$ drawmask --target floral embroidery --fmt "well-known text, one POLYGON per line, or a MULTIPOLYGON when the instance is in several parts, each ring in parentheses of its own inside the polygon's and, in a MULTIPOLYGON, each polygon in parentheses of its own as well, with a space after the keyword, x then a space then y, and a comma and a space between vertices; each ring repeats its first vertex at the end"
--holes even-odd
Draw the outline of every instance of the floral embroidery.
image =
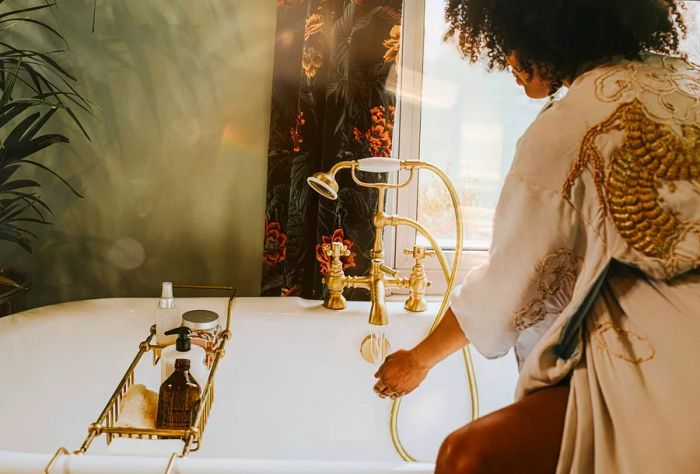
POLYGON ((390 32, 389 38, 384 41, 383 44, 386 49, 384 56, 384 61, 387 63, 394 62, 398 63, 399 59, 400 41, 401 29, 401 25, 394 25, 390 32))
POLYGON ((623 65, 611 68, 595 80, 595 91, 597 98, 604 102, 631 102, 636 99, 640 102, 645 113, 650 119, 674 127, 678 124, 692 125, 700 122, 700 67, 685 61, 671 60, 665 57, 655 56, 643 62, 628 62, 623 65))
POLYGON ((389 106, 389 113, 388 118, 385 114, 385 108, 382 106, 371 108, 372 120, 372 125, 364 134, 354 126, 353 130, 353 134, 356 141, 364 145, 371 156, 376 157, 390 157, 392 150, 392 138, 395 116, 395 107, 389 106))
POLYGON ((622 329, 616 326, 611 322, 606 322, 597 325, 593 332, 593 336, 598 346, 606 351, 611 355, 617 358, 630 362, 638 364, 653 359, 655 355, 655 349, 648 338, 642 336, 628 329, 622 329))
POLYGON ((559 315, 570 302, 572 298, 575 285, 581 266, 582 261, 569 249, 563 248, 546 256, 536 269, 538 277, 535 287, 537 295, 520 310, 515 314, 514 323, 516 329, 522 331, 536 324, 551 315, 559 315))
POLYGON ((303 142, 303 138, 301 132, 301 127, 305 124, 305 120, 303 117, 304 113, 300 112, 297 116, 295 120, 295 126, 290 129, 290 135, 292 142, 294 152, 297 153, 301 150, 301 145, 303 142))
POLYGON ((665 273, 669 277, 684 269, 692 268, 700 257, 696 245, 695 256, 681 255, 679 244, 687 238, 691 239, 700 237, 700 222, 683 221, 661 204, 659 190, 664 184, 673 188, 673 181, 693 180, 700 178, 700 126, 680 125, 683 134, 679 136, 666 125, 653 121, 647 117, 639 100, 635 99, 631 102, 621 105, 609 119, 589 131, 583 140, 578 158, 571 168, 563 189, 564 197, 570 200, 573 185, 586 167, 591 167, 603 216, 610 216, 620 235, 631 247, 645 256, 662 260, 665 273), (623 143, 613 152, 607 165, 596 143, 598 137, 614 131, 621 131, 624 135, 623 143))
POLYGON ((285 234, 281 232, 280 222, 269 222, 266 218, 265 223, 265 233, 263 258, 266 263, 273 266, 285 260, 286 254, 286 242, 287 238, 285 234))
POLYGON ((343 268, 344 270, 355 266, 355 259, 356 253, 352 252, 353 242, 344 238, 344 230, 341 228, 335 230, 331 237, 326 236, 322 236, 322 243, 316 245, 316 260, 320 263, 321 274, 325 276, 330 270, 331 257, 330 257, 325 253, 324 248, 329 246, 333 242, 342 242, 350 251, 350 255, 346 257, 341 257, 341 261, 343 261, 343 268))

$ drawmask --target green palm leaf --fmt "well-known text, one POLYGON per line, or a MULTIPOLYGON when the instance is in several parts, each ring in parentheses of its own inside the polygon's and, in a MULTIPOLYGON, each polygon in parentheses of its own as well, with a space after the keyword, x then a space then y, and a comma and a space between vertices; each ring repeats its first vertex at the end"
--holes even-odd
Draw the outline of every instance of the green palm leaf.
POLYGON ((76 78, 55 60, 55 54, 66 50, 34 51, 9 42, 7 32, 12 29, 37 28, 59 39, 65 46, 65 39, 58 30, 51 25, 32 16, 41 10, 50 9, 56 4, 52 0, 0 13, 0 32, 4 32, 0 47, 0 240, 14 244, 31 252, 31 242, 38 237, 29 226, 51 224, 46 217, 53 214, 49 206, 45 203, 40 194, 41 184, 36 179, 16 178, 15 173, 24 167, 39 168, 59 180, 78 197, 83 197, 72 185, 40 160, 41 152, 55 144, 69 144, 69 138, 61 133, 42 133, 46 126, 58 115, 62 114, 77 125, 83 135, 89 140, 89 135, 77 112, 92 115, 92 104, 81 95, 75 86, 76 78))

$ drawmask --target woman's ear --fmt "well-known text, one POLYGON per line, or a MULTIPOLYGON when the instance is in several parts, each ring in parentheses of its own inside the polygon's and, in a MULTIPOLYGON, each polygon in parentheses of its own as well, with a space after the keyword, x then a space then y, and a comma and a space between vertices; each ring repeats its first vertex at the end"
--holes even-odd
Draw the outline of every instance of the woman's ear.
POLYGON ((543 79, 536 70, 531 74, 530 81, 524 84, 524 88, 527 96, 534 99, 541 99, 549 97, 555 91, 552 83, 543 79))
POLYGON ((517 53, 512 52, 507 55, 507 60, 518 85, 523 87, 527 96, 534 99, 540 99, 548 97, 553 94, 553 84, 543 79, 535 67, 532 74, 531 74, 523 70, 518 60, 517 53))

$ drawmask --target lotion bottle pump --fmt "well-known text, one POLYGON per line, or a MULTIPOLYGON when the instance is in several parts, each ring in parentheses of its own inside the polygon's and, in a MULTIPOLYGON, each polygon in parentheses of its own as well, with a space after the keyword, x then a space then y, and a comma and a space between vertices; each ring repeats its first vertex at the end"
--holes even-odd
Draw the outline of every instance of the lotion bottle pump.
POLYGON ((161 383, 168 379, 175 370, 175 363, 176 359, 188 359, 190 362, 190 373, 201 387, 205 386, 208 375, 208 369, 205 362, 206 356, 206 352, 202 347, 191 344, 190 337, 191 329, 181 326, 165 332, 166 335, 177 335, 176 343, 163 349, 161 359, 161 383))

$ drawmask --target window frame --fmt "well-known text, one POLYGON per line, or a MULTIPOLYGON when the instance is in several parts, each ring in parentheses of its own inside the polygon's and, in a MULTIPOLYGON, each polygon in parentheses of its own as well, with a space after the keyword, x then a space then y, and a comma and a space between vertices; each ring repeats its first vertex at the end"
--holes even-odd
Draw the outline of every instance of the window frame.
MULTIPOLYGON (((397 91, 397 124, 394 138, 393 157, 404 159, 420 159, 420 143, 422 108, 423 62, 425 27, 425 1, 415 0, 404 1, 400 56, 400 69, 397 91)), ((415 261, 409 256, 404 255, 403 250, 412 248, 416 243, 416 230, 406 226, 387 228, 384 237, 385 257, 391 266, 406 276, 410 273, 415 261)), ((386 212, 396 214, 414 219, 418 218, 418 197, 420 178, 420 172, 411 184, 399 191, 394 190, 388 191, 386 212)), ((432 283, 426 292, 430 294, 444 294, 447 284, 437 258, 429 258, 424 261, 425 270, 428 278, 432 283)), ((458 272, 457 278, 460 282, 470 269, 486 261, 489 249, 462 250, 462 258, 458 272)), ((443 250, 450 265, 454 262, 455 250, 443 250)), ((394 183, 404 179, 405 175, 393 176, 394 183)), ((406 293, 406 291, 393 289, 393 293, 406 293)))

